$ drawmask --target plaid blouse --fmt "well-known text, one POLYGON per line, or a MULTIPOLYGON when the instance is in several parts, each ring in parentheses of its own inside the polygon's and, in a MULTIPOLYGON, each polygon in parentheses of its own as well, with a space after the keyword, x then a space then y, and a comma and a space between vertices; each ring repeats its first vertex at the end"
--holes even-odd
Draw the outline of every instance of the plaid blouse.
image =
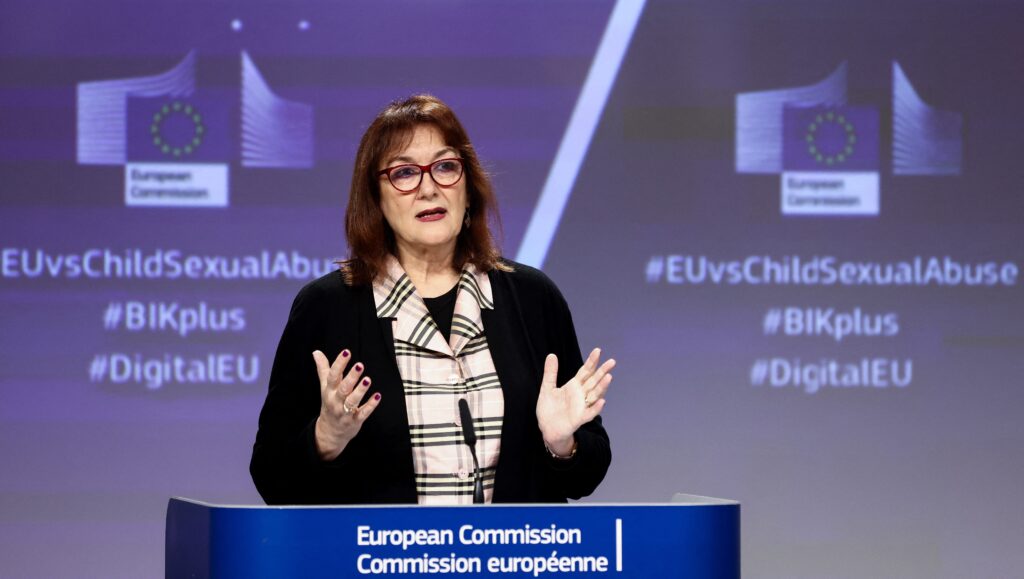
POLYGON ((403 382, 412 446, 418 500, 419 504, 471 504, 474 484, 472 456, 464 440, 458 406, 459 399, 466 398, 472 415, 477 439, 475 448, 483 477, 485 502, 490 503, 493 492, 494 476, 500 449, 500 436, 504 412, 504 399, 482 324, 481 309, 494 309, 490 282, 486 273, 477 272, 472 265, 467 265, 459 279, 450 339, 446 342, 410 279, 396 259, 390 258, 386 275, 378 278, 373 284, 377 318, 391 318, 397 364, 403 382))

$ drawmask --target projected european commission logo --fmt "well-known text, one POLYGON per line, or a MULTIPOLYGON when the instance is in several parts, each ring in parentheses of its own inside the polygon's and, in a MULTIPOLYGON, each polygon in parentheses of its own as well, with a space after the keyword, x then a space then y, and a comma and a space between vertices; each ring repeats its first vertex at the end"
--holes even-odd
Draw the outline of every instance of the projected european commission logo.
POLYGON ((130 206, 195 207, 226 207, 229 203, 230 165, 237 160, 244 167, 309 169, 313 164, 313 110, 310 105, 288 101, 273 94, 248 53, 241 53, 241 94, 233 90, 202 90, 195 87, 196 56, 193 50, 172 70, 153 76, 85 82, 77 86, 77 156, 79 164, 124 166, 124 202, 130 206))
MULTIPOLYGON (((825 80, 810 86, 738 94, 736 98, 736 172, 781 175, 781 213, 788 215, 878 215, 880 206, 880 142, 878 109, 870 106, 853 106, 846 103, 847 68, 844 62, 825 80)), ((898 175, 959 175, 962 161, 962 116, 958 113, 933 109, 921 100, 898 63, 894 61, 892 72, 892 171, 898 175)))
POLYGON ((783 164, 781 191, 782 213, 787 214, 877 214, 879 208, 878 111, 868 107, 820 107, 796 108, 786 106, 783 111, 783 164))

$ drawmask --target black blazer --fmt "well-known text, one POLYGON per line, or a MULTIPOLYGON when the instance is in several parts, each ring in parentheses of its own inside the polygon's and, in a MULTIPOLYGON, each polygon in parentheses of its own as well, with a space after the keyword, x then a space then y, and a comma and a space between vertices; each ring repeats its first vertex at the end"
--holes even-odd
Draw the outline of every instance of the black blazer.
MULTIPOLYGON (((266 400, 261 413, 249 471, 259 492, 268 504, 339 504, 413 503, 417 501, 411 444, 403 388, 394 353, 390 319, 377 319, 371 286, 347 286, 338 271, 307 284, 296 297, 275 356, 266 400), (321 405, 318 378, 311 352, 319 348, 331 361, 346 347, 352 352, 354 361, 362 362, 373 381, 369 393, 381 392, 381 403, 356 436, 335 460, 325 463, 317 455, 313 433, 321 405)), ((611 460, 609 441, 599 416, 576 432, 577 454, 567 462, 552 458, 544 448, 535 413, 545 355, 555 353, 559 360, 559 386, 569 380, 583 363, 569 309, 557 287, 539 270, 508 261, 514 272, 490 272, 495 309, 482 311, 485 332, 503 393, 505 410, 493 494, 493 502, 560 502, 589 495, 603 479, 611 460)))

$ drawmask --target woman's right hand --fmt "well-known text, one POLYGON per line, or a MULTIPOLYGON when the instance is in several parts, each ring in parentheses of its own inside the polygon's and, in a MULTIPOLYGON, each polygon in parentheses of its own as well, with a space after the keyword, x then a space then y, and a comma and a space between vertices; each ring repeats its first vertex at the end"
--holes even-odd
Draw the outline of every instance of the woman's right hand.
POLYGON ((327 461, 335 459, 356 435, 365 421, 379 404, 380 394, 375 394, 367 403, 359 406, 370 385, 371 381, 369 377, 362 377, 364 366, 357 362, 346 375, 345 370, 351 360, 351 353, 347 350, 343 350, 331 365, 323 352, 318 350, 313 353, 320 381, 321 401, 321 410, 315 426, 315 439, 318 453, 321 459, 327 461))

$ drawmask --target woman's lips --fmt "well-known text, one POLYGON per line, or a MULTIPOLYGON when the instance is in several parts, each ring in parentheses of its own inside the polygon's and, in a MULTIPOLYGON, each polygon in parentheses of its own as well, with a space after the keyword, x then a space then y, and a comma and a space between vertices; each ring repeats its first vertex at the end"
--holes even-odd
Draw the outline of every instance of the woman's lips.
POLYGON ((447 215, 447 211, 443 209, 438 208, 436 209, 426 210, 416 215, 416 219, 422 222, 430 222, 442 219, 447 215))

